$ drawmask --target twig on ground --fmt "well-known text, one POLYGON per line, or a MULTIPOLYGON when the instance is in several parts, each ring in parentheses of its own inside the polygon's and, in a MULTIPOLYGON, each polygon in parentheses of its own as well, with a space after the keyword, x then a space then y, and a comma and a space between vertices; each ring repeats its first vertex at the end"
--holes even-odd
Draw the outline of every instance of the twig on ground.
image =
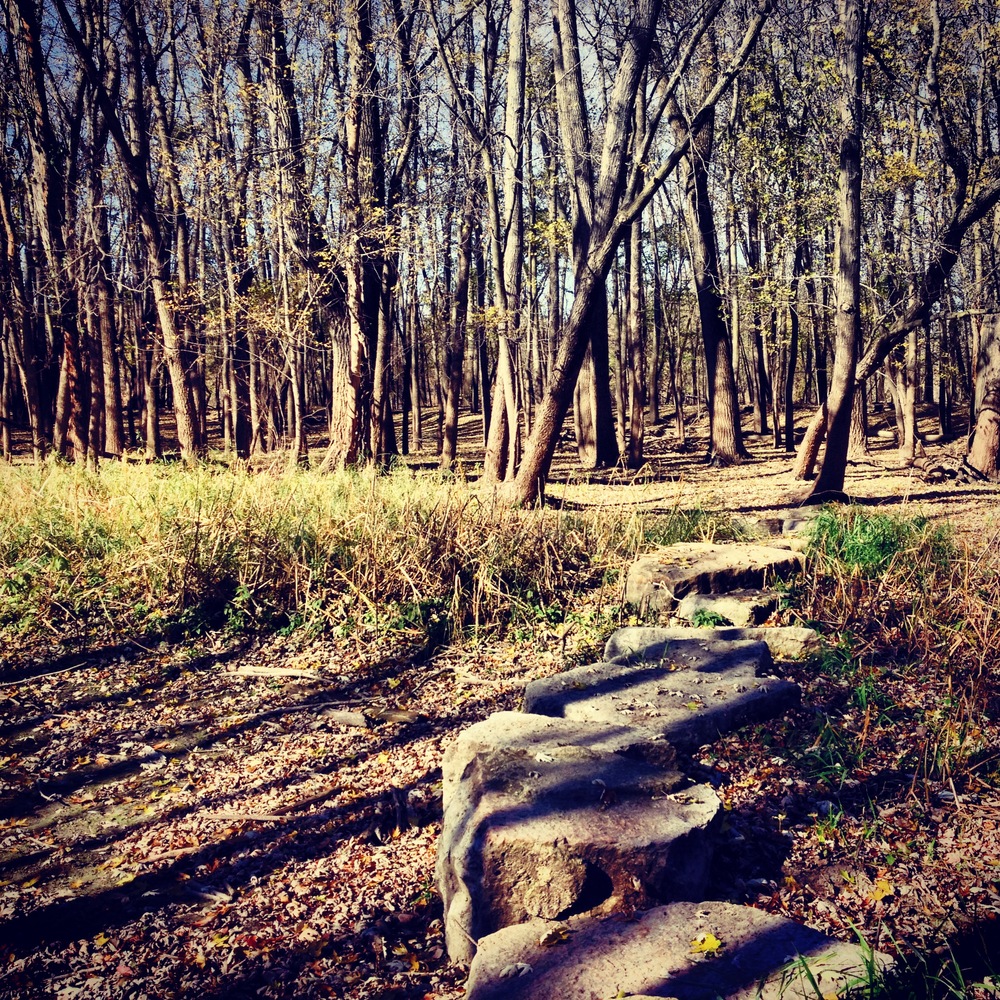
POLYGON ((79 663, 58 669, 38 674, 27 675, 23 678, 10 681, 0 682, 0 688, 10 687, 23 685, 30 682, 48 677, 54 676, 88 666, 87 661, 79 663))
POLYGON ((203 849, 204 845, 194 845, 189 847, 173 849, 156 854, 140 860, 139 863, 145 865, 153 864, 165 860, 170 860, 185 856, 189 854, 195 853, 203 849))
POLYGON ((272 667, 248 665, 244 665, 225 672, 231 676, 266 677, 300 677, 319 681, 320 675, 317 671, 303 668, 285 667, 272 667))
POLYGON ((337 711, 334 707, 344 703, 336 702, 309 702, 301 704, 279 707, 263 711, 247 717, 244 721, 250 723, 259 721, 272 716, 310 710, 335 709, 323 713, 325 718, 338 724, 365 728, 369 727, 369 719, 364 713, 341 710, 337 711))

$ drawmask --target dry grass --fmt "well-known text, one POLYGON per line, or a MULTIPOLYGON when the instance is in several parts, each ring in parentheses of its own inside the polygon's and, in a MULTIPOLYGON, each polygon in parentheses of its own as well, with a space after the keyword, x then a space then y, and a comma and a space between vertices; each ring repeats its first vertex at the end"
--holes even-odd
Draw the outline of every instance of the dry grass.
POLYGON ((640 547, 691 537, 731 537, 740 530, 731 517, 677 509, 657 514, 615 508, 578 512, 550 508, 516 512, 458 479, 400 469, 384 477, 365 471, 323 475, 307 470, 255 473, 223 467, 135 466, 108 463, 97 473, 59 465, 4 468, 0 474, 0 564, 0 634, 9 645, 40 636, 59 637, 103 628, 115 631, 166 629, 170 636, 224 623, 233 629, 351 627, 359 621, 379 629, 396 627, 422 632, 434 642, 533 621, 560 622, 582 592, 609 586, 640 547))

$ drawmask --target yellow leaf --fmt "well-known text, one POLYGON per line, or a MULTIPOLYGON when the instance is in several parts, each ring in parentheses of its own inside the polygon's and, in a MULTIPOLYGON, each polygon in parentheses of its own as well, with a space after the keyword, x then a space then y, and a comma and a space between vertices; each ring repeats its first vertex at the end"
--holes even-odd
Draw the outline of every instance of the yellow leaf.
POLYGON ((723 943, 711 932, 706 932, 697 936, 691 943, 691 952, 697 954, 704 954, 707 956, 713 956, 723 947, 723 943))
POLYGON ((381 763, 385 764, 389 762, 389 755, 384 751, 379 753, 377 760, 381 763))
POLYGON ((539 938, 539 943, 541 946, 550 947, 566 941, 569 936, 569 930, 567 927, 560 925, 548 931, 539 938))
POLYGON ((94 945, 98 947, 102 947, 107 944, 110 939, 103 931, 93 938, 94 945))
POLYGON ((874 902, 878 902, 884 898, 894 894, 894 887, 886 878, 881 878, 876 883, 874 888, 869 897, 874 902))
POLYGON ((29 888, 34 885, 39 881, 39 876, 36 876, 27 880, 22 883, 22 888, 29 888))

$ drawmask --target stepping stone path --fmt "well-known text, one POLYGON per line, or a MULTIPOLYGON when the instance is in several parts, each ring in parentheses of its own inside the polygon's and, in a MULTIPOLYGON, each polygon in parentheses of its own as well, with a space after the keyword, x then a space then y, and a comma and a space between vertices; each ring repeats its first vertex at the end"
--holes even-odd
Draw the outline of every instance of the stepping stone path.
POLYGON ((445 753, 443 763, 444 814, 436 875, 443 901, 447 947, 452 961, 469 966, 468 1000, 575 1000, 627 995, 684 998, 803 997, 830 996, 887 959, 751 908, 704 900, 723 805, 710 785, 692 783, 676 766, 676 749, 691 750, 748 723, 780 715, 799 702, 798 686, 775 675, 775 662, 803 657, 819 648, 819 637, 810 629, 760 627, 760 607, 772 599, 756 591, 801 569, 799 553, 779 545, 709 545, 683 543, 639 559, 628 574, 627 601, 668 612, 689 594, 727 594, 742 628, 624 628, 611 635, 601 661, 527 684, 523 712, 500 712, 464 731, 445 753))
POLYGON ((557 936, 566 939, 546 946, 539 942, 554 929, 551 923, 539 919, 509 927, 483 940, 470 971, 466 996, 481 1000, 568 1000, 572 998, 669 997, 679 1000, 714 1000, 717 996, 745 1000, 818 1000, 836 995, 865 973, 858 947, 833 940, 819 932, 762 911, 727 903, 678 903, 653 909, 632 918, 569 918, 557 936), (710 943, 708 935, 724 944, 710 957, 692 952, 692 942, 710 943))

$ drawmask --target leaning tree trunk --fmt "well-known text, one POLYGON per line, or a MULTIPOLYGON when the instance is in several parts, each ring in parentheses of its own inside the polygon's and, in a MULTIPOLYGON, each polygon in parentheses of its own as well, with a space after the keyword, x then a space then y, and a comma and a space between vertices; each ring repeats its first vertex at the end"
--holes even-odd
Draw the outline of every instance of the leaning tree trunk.
MULTIPOLYGON (((627 226, 641 212, 687 151, 687 142, 679 143, 672 153, 646 178, 638 168, 629 174, 627 161, 635 98, 649 52, 660 10, 660 0, 638 0, 621 54, 606 117, 600 175, 595 188, 593 223, 588 234, 582 270, 578 270, 573 305, 565 328, 547 391, 541 403, 518 475, 505 492, 509 502, 521 505, 535 502, 542 493, 562 424, 572 398, 573 388, 586 351, 588 332, 598 306, 606 306, 604 283, 627 226)), ((730 86, 752 50, 771 10, 771 0, 761 0, 756 17, 746 30, 736 55, 691 122, 703 121, 730 86)), ((712 7, 698 27, 703 33, 718 8, 712 7)), ((641 166, 646 157, 636 158, 636 167, 641 166)), ((652 136, 649 132, 645 151, 652 136)))

